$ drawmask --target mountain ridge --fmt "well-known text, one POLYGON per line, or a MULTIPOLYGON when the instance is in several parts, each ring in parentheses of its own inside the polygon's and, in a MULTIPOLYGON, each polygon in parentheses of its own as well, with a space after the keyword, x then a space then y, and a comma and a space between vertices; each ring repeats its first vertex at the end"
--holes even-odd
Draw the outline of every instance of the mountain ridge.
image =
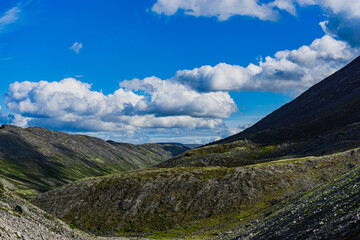
POLYGON ((0 176, 12 182, 19 187, 18 193, 24 197, 30 197, 75 180, 86 177, 105 175, 112 173, 130 170, 150 167, 188 149, 183 146, 162 145, 152 144, 137 145, 122 143, 110 143, 100 139, 83 135, 72 135, 61 132, 53 131, 38 127, 32 127, 24 129, 10 125, 2 125, 0 128, 0 176))

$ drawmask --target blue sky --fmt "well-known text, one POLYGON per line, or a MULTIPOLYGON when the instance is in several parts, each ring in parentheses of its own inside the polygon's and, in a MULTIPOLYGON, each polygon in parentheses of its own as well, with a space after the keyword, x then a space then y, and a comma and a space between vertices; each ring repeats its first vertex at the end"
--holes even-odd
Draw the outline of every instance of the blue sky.
POLYGON ((159 142, 205 143, 238 132, 254 123, 328 75, 339 69, 358 55, 360 14, 355 7, 360 4, 355 0, 271 0, 267 1, 245 0, 150 0, 128 1, 105 0, 101 1, 70 0, 56 1, 35 0, 29 1, 10 0, 0 2, 0 57, 1 121, 25 127, 40 126, 56 130, 93 135, 101 138, 134 143, 159 142))

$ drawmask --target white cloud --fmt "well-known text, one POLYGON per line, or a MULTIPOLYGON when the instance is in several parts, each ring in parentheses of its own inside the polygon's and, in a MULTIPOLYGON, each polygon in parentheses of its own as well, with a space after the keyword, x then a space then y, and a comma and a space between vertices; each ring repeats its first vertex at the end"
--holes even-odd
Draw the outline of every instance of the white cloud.
POLYGON ((173 15, 182 10, 184 14, 195 16, 216 17, 221 21, 227 20, 232 16, 237 15, 254 17, 263 20, 270 20, 274 21, 278 19, 280 15, 278 10, 286 11, 293 15, 297 15, 297 7, 306 7, 312 5, 318 5, 323 11, 328 20, 321 23, 322 28, 328 35, 335 36, 350 43, 353 46, 360 46, 360 0, 277 0, 269 1, 265 4, 255 0, 158 0, 153 6, 151 10, 159 14, 173 15))
POLYGON ((288 12, 293 15, 297 15, 296 7, 291 1, 287 0, 275 0, 274 2, 270 2, 269 5, 269 6, 276 7, 279 9, 284 10, 288 12))
POLYGON ((321 26, 324 31, 325 32, 330 35, 345 40, 355 47, 359 47, 360 45, 360 18, 349 19, 345 16, 347 15, 339 14, 341 15, 337 15, 329 16, 329 20, 320 23, 321 26))
POLYGON ((280 92, 285 93, 294 91, 298 93, 306 89, 342 67, 358 55, 359 51, 350 47, 346 42, 336 40, 326 34, 324 37, 315 40, 308 46, 303 46, 295 50, 286 50, 277 52, 274 57, 267 57, 257 65, 251 64, 246 67, 221 63, 213 67, 209 66, 204 66, 190 70, 186 70, 178 71, 173 79, 175 81, 186 84, 199 91, 209 92, 214 91, 263 91, 280 92))
POLYGON ((348 18, 359 18, 360 16, 360 2, 357 0, 340 0, 342 1, 336 0, 314 0, 313 2, 320 5, 320 6, 326 10, 330 10, 332 13, 337 14, 346 14, 348 18))
MULTIPOLYGON (((228 117, 237 107, 228 94, 219 92, 211 93, 199 93, 177 83, 172 84, 156 78, 152 79, 127 81, 129 87, 131 83, 148 84, 152 91, 144 91, 149 96, 143 96, 122 88, 116 90, 113 94, 105 95, 103 93, 91 90, 91 85, 71 78, 67 78, 59 82, 49 82, 45 81, 35 82, 16 82, 10 85, 6 98, 7 109, 24 117, 23 122, 32 125, 39 125, 52 128, 85 131, 134 131, 140 128, 214 128, 222 124, 221 118, 228 117)), ((20 122, 21 118, 16 120, 20 122)))
POLYGON ((256 17, 262 20, 276 20, 278 17, 278 12, 272 9, 272 7, 267 4, 259 4, 257 0, 189 0, 159 0, 152 6, 152 11, 153 11, 159 14, 172 15, 179 11, 179 10, 183 10, 185 14, 190 15, 196 16, 217 17, 221 21, 227 20, 232 16, 236 15, 256 17))
POLYGON ((80 42, 74 42, 74 43, 69 49, 74 51, 75 53, 79 54, 80 50, 83 48, 83 44, 80 42))
POLYGON ((184 115, 172 116, 157 117, 154 115, 136 115, 134 116, 122 116, 117 118, 119 121, 124 122, 130 126, 148 128, 189 128, 193 129, 198 128, 202 128, 206 129, 210 128, 214 128, 222 124, 222 119, 204 118, 196 118, 189 116, 184 115))
POLYGON ((175 82, 171 80, 164 80, 154 77, 150 77, 143 80, 135 79, 128 81, 124 81, 120 83, 120 86, 132 90, 141 90, 151 95, 151 100, 147 103, 141 102, 137 107, 137 111, 155 114, 158 116, 187 115, 194 117, 205 117, 226 118, 238 109, 237 108, 233 100, 227 92, 216 92, 200 93, 189 87, 178 82, 175 82))
POLYGON ((0 30, 4 29, 7 26, 14 23, 19 20, 21 12, 22 12, 20 7, 18 6, 16 6, 12 8, 4 13, 0 18, 0 30))
POLYGON ((343 40, 348 42, 354 46, 360 46, 360 0, 293 0, 276 0, 274 5, 277 5, 278 8, 285 10, 293 14, 297 4, 302 7, 305 7, 311 5, 316 5, 320 6, 326 16, 329 19, 320 23, 325 33, 326 33, 332 36, 336 36, 343 40), (280 7, 282 3, 286 7, 280 7))

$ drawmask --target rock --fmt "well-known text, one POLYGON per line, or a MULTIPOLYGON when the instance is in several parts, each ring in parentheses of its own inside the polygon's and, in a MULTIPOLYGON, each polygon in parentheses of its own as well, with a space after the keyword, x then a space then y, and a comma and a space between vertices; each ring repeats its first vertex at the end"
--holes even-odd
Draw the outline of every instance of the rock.
POLYGON ((30 215, 30 212, 27 206, 23 205, 16 205, 14 209, 16 211, 22 214, 30 215))

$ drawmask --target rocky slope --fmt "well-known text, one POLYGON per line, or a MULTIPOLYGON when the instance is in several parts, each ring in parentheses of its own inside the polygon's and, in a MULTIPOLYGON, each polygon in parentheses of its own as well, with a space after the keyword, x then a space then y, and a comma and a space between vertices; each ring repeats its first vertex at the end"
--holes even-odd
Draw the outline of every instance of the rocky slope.
POLYGON ((137 169, 146 168, 161 162, 188 149, 187 147, 176 145, 167 145, 152 144, 136 145, 111 142, 107 142, 97 138, 79 135, 72 135, 36 127, 24 129, 15 126, 7 125, 3 125, 0 129, 0 176, 12 182, 17 188, 15 191, 20 195, 28 198, 75 180, 86 177, 106 175, 111 173, 137 169))
POLYGON ((179 237, 210 238, 219 232, 232 231, 238 226, 265 217, 273 206, 299 193, 310 189, 348 171, 359 164, 360 154, 359 148, 353 150, 321 157, 314 157, 287 159, 241 167, 227 168, 213 167, 157 169, 136 171, 77 181, 63 187, 44 193, 34 200, 35 204, 45 210, 85 231, 100 235, 123 236, 150 236, 159 238, 168 237, 179 237))
MULTIPOLYGON (((5 180, 0 178, 0 240, 37 240, 41 239, 48 240, 122 240, 132 240, 128 238, 119 237, 113 238, 97 237, 83 232, 77 229, 72 225, 68 225, 52 215, 40 209, 34 205, 16 195, 7 188, 13 188, 12 184, 5 180)), ((139 237, 137 240, 141 240, 139 237)))
POLYGON ((354 167, 352 170, 326 183, 311 191, 296 197, 278 207, 265 219, 249 227, 241 229, 234 233, 235 237, 228 237, 223 239, 262 239, 266 240, 287 239, 359 239, 360 235, 360 170, 359 166, 354 167))
POLYGON ((6 240, 25 239, 56 239, 60 240, 73 239, 89 239, 90 236, 79 231, 72 229, 65 223, 40 209, 10 192, 4 188, 4 184, 10 184, 1 179, 0 184, 0 239, 6 240))

